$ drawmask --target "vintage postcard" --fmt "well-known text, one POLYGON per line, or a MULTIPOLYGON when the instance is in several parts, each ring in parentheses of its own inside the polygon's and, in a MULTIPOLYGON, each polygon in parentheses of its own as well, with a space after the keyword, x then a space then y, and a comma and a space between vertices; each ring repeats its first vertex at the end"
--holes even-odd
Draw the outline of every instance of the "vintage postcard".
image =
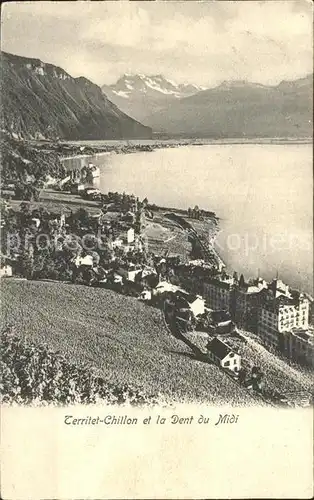
POLYGON ((268 1, 36 1, 3 3, 1 20, 1 497, 5 500, 43 500, 313 498, 313 405, 314 367, 312 118, 313 114, 312 2, 304 0, 268 1))

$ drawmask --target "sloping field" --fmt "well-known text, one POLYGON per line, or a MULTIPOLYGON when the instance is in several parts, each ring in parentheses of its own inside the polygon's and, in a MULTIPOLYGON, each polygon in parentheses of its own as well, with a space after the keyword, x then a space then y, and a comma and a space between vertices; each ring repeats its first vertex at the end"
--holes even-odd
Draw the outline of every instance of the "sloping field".
MULTIPOLYGON (((314 385, 313 372, 304 368, 291 366, 284 360, 270 352, 258 342, 258 337, 248 332, 241 331, 241 334, 245 337, 245 341, 229 336, 220 338, 226 341, 229 345, 241 355, 242 359, 246 361, 251 366, 256 365, 260 367, 265 375, 265 381, 266 387, 270 390, 275 390, 285 395, 287 398, 297 402, 305 393, 309 395, 314 392, 314 385)), ((196 332, 186 336, 203 351, 206 352, 207 336, 202 332, 196 332)))
POLYGON ((228 404, 236 406, 261 403, 214 366, 194 359, 189 348, 182 342, 172 336, 165 325, 161 312, 141 303, 136 299, 123 296, 107 290, 57 283, 8 280, 2 282, 2 305, 1 309, 2 323, 14 325, 20 335, 27 336, 39 344, 44 343, 55 351, 59 351, 73 363, 87 363, 113 384, 126 384, 135 389, 143 389, 152 395, 160 393, 173 402, 188 401, 216 404, 228 404))
POLYGON ((271 353, 257 341, 257 336, 248 332, 243 332, 247 342, 242 344, 239 348, 239 353, 253 364, 259 365, 265 374, 267 385, 271 390, 275 389, 286 395, 288 398, 291 397, 297 401, 304 392, 311 394, 314 390, 314 385, 313 372, 302 368, 297 368, 290 365, 283 359, 271 353))

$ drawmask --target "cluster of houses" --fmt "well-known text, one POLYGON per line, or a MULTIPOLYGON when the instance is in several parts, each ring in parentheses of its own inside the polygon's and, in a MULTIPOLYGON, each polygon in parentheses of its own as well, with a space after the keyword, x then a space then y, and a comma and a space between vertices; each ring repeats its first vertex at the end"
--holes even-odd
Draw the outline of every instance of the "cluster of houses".
MULTIPOLYGON (((216 329, 228 327, 233 322, 240 328, 256 333, 266 346, 280 351, 292 360, 309 365, 314 366, 314 332, 309 323, 310 309, 313 305, 313 299, 309 296, 292 289, 277 278, 269 283, 260 278, 246 282, 241 274, 240 280, 235 272, 233 276, 228 275, 223 269, 214 267, 201 260, 171 265, 171 260, 154 256, 153 262, 148 262, 144 256, 146 248, 142 236, 142 228, 145 223, 145 207, 139 206, 137 198, 133 197, 128 203, 129 209, 120 214, 120 224, 124 229, 118 231, 107 239, 108 249, 112 251, 114 265, 104 270, 102 276, 97 278, 99 284, 107 284, 136 290, 140 299, 146 301, 158 300, 170 294, 175 295, 177 301, 182 301, 182 308, 190 311, 194 318, 201 319, 209 310, 218 317, 212 322, 216 329), (123 256, 122 265, 117 265, 114 255, 118 249, 123 256), (134 254, 143 254, 143 259, 138 263, 134 263, 134 254), (161 264, 166 267, 166 273, 159 272, 161 264)), ((95 270, 96 274, 99 267, 99 255, 95 252, 79 252, 73 262, 77 269, 95 270)), ((104 211, 95 218, 95 228, 99 227, 110 232, 112 224, 106 217, 106 206, 104 211)), ((0 276, 10 277, 13 273, 12 266, 7 262, 1 262, 0 276)), ((67 220, 63 213, 60 218, 55 220, 57 232, 63 229, 66 234, 67 220)), ((33 221, 37 228, 44 222, 35 217, 33 221)), ((224 362, 230 362, 230 366, 234 366, 234 370, 239 367, 239 363, 232 364, 228 356, 224 362)))
POLYGON ((246 282, 242 275, 239 280, 235 272, 233 276, 227 275, 224 271, 215 273, 201 263, 196 271, 194 266, 189 265, 181 266, 180 272, 182 280, 186 288, 202 295, 210 308, 214 310, 224 310, 229 312, 232 318, 239 328, 250 331, 257 334, 264 345, 270 348, 277 349, 292 360, 314 367, 314 331, 310 323, 311 312, 313 308, 313 297, 292 289, 277 278, 268 283, 260 277, 246 282))
MULTIPOLYGON (((93 180, 100 175, 100 171, 99 167, 90 162, 90 156, 88 155, 81 154, 74 157, 64 157, 61 161, 64 166, 66 170, 67 174, 66 182, 70 180, 74 183, 79 183, 77 184, 82 185, 85 183, 89 184, 93 184, 93 180)), ((110 154, 108 153, 103 153, 102 155, 110 154)))

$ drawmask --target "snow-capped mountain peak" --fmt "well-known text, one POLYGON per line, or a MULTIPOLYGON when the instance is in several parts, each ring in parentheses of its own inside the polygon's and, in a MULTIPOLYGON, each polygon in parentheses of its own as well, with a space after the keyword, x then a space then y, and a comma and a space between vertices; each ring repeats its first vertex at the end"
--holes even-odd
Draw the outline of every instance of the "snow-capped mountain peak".
POLYGON ((183 98, 191 96, 205 89, 197 85, 186 83, 177 83, 166 78, 162 74, 151 75, 126 73, 122 76, 113 84, 103 86, 102 90, 105 95, 125 113, 145 124, 145 117, 167 105, 173 101, 177 101, 183 98))
POLYGON ((131 94, 137 93, 148 94, 156 93, 167 96, 172 96, 176 98, 186 97, 204 89, 204 88, 191 84, 178 84, 175 82, 167 79, 160 74, 156 75, 134 74, 125 73, 115 84, 103 87, 104 92, 111 92, 118 96, 126 99, 130 98, 131 94))

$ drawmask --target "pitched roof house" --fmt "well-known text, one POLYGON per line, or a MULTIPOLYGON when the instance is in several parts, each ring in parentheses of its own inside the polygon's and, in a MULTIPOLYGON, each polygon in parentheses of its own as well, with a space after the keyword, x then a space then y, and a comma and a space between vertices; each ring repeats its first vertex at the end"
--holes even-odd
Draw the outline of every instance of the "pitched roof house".
POLYGON ((166 292, 175 292, 180 288, 166 281, 160 281, 156 286, 154 290, 155 294, 162 294, 166 292))
POLYGON ((152 298, 152 294, 151 290, 143 290, 140 295, 140 299, 144 301, 150 301, 152 298))
POLYGON ((13 273, 12 266, 8 264, 3 264, 5 265, 1 265, 0 270, 0 277, 12 277, 13 273))
POLYGON ((140 265, 137 266, 133 264, 130 264, 127 268, 121 267, 117 270, 117 273, 125 279, 129 281, 130 281, 134 282, 137 274, 141 273, 142 269, 140 265))
POLYGON ((222 367, 230 370, 236 373, 240 371, 241 365, 241 356, 233 351, 230 347, 219 339, 215 337, 207 346, 209 358, 216 364, 222 367))
POLYGON ((76 257, 75 262, 75 263, 77 267, 82 266, 86 266, 93 267, 93 257, 94 256, 90 255, 81 256, 80 255, 76 257))
POLYGON ((201 296, 197 295, 191 294, 183 290, 177 290, 176 295, 179 299, 183 300, 192 311, 194 314, 196 316, 204 314, 205 310, 205 301, 201 296))

